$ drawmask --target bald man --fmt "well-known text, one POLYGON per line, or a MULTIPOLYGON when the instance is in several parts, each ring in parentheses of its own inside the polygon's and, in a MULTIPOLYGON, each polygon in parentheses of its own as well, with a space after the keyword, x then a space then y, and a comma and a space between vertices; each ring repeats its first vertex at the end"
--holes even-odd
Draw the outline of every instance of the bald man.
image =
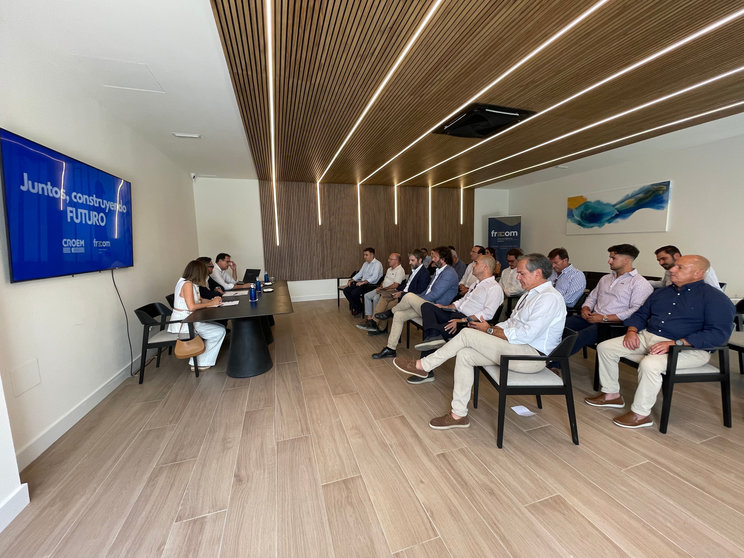
POLYGON ((623 408, 625 403, 620 393, 618 364, 620 358, 630 355, 645 355, 638 367, 638 386, 630 411, 613 419, 615 425, 626 428, 639 428, 653 425, 651 411, 662 385, 662 374, 666 372, 668 348, 673 345, 691 346, 699 350, 680 351, 678 359, 678 369, 699 367, 708 362, 711 354, 704 349, 725 344, 730 336, 735 309, 733 304, 723 292, 705 283, 704 278, 710 264, 703 256, 689 255, 680 257, 669 270, 672 284, 654 292, 637 311, 623 322, 629 327, 625 336, 608 340, 597 345, 601 391, 599 395, 585 399, 586 404, 597 407, 623 408))

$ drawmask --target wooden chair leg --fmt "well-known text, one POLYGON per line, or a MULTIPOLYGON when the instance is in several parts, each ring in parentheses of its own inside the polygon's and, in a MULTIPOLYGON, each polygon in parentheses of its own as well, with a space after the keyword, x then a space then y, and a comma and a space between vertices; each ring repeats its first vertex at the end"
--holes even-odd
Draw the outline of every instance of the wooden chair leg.
POLYGON ((566 403, 569 420, 570 430, 571 430, 572 440, 575 445, 579 445, 578 433, 577 428, 577 422, 575 410, 573 397, 570 391, 565 394, 566 399, 566 403))
POLYGON ((730 378, 728 373, 724 378, 721 383, 722 406, 723 414, 723 421, 725 427, 732 428, 732 412, 730 388, 730 378))
POLYGON ((142 348, 141 362, 139 376, 139 384, 143 383, 145 367, 146 363, 147 349, 145 344, 142 348))
POLYGON ((162 348, 158 346, 157 351, 156 368, 159 368, 160 364, 160 360, 162 348))
POLYGON ((199 371, 198 362, 198 358, 196 357, 193 358, 194 365, 195 377, 199 378, 199 371))
POLYGON ((599 369, 598 356, 599 355, 595 354, 595 365, 594 370, 593 387, 594 391, 600 391, 599 369))

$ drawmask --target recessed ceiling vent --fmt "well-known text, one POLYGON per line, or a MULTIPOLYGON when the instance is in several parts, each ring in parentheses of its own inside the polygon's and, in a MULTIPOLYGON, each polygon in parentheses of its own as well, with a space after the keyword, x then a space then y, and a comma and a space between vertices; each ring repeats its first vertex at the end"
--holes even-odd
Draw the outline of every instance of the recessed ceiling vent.
POLYGON ((469 138, 486 138, 525 119, 534 114, 532 111, 492 105, 474 103, 467 107, 452 119, 433 131, 433 133, 469 138))

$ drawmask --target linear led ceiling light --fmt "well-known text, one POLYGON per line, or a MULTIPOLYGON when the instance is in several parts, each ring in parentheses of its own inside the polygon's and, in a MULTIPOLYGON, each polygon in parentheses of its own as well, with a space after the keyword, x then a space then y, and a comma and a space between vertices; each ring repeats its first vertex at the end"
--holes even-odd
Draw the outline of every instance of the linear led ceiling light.
POLYGON ((275 225, 276 244, 278 247, 280 242, 279 235, 279 228, 277 202, 276 175, 275 131, 274 112, 275 114, 274 97, 273 44, 272 31, 273 27, 271 6, 273 0, 265 0, 266 26, 267 77, 268 82, 269 102, 270 139, 271 147, 271 176, 275 225))
POLYGON ((740 72, 744 71, 744 66, 737 68, 692 85, 629 109, 579 128, 556 137, 513 154, 507 156, 457 176, 448 179, 431 186, 435 187, 462 177, 466 174, 470 174, 500 163, 580 133, 606 123, 620 118, 699 88, 710 84, 740 72))
POLYGON ((402 154, 426 137, 434 130, 448 121, 469 105, 474 102, 501 81, 553 43, 595 12, 611 0, 601 0, 595 4, 572 21, 555 34, 508 69, 493 81, 466 101, 407 146, 363 179, 361 182, 364 183, 402 154))
POLYGON ((319 183, 327 173, 341 152, 364 118, 376 101, 381 93, 416 41, 434 14, 441 4, 443 0, 436 0, 427 13, 395 62, 386 75, 369 101, 359 117, 341 144, 324 171, 318 180, 319 183))
POLYGON ((317 182, 316 186, 317 202, 318 221, 318 225, 320 226, 322 225, 321 212, 320 189, 320 182, 317 182))
POLYGON ((428 242, 432 242, 432 189, 430 186, 428 189, 428 242))
POLYGON ((361 208, 360 189, 360 185, 361 184, 357 183, 357 201, 358 223, 358 242, 361 246, 362 242, 362 238, 361 217, 361 208))
MULTIPOLYGON (((435 168, 452 160, 502 135, 512 131, 522 125, 548 113, 553 110, 638 68, 677 49, 694 40, 707 34, 744 15, 744 8, 705 27, 673 44, 666 47, 649 56, 626 67, 545 109, 532 116, 525 119, 439 162, 400 182, 400 186, 430 171, 435 168)), ((457 177, 468 174, 465 173, 457 177)))
MULTIPOLYGON (((553 164, 559 161, 581 155, 591 151, 629 140, 639 136, 682 124, 692 120, 700 118, 735 108, 744 105, 744 100, 722 107, 677 120, 638 132, 607 142, 587 148, 540 163, 484 180, 464 187, 471 188, 487 183, 489 183, 527 171, 534 170, 540 167, 553 164)), ((558 168, 566 168, 562 165, 558 165, 558 168)))
POLYGON ((396 226, 398 223, 398 188, 397 184, 394 184, 394 222, 396 226))

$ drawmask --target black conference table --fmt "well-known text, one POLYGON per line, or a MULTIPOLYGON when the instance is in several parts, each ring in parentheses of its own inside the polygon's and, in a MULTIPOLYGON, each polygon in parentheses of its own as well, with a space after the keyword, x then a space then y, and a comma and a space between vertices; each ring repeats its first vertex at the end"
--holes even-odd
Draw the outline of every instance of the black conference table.
POLYGON ((245 295, 224 297, 223 302, 238 301, 237 305, 201 309, 191 313, 183 322, 187 323, 226 320, 232 320, 232 330, 226 371, 228 376, 241 378, 260 375, 270 370, 273 365, 268 346, 273 340, 270 325, 271 316, 294 312, 286 281, 276 281, 272 286, 273 292, 259 294, 257 302, 251 302, 246 288, 245 295))

